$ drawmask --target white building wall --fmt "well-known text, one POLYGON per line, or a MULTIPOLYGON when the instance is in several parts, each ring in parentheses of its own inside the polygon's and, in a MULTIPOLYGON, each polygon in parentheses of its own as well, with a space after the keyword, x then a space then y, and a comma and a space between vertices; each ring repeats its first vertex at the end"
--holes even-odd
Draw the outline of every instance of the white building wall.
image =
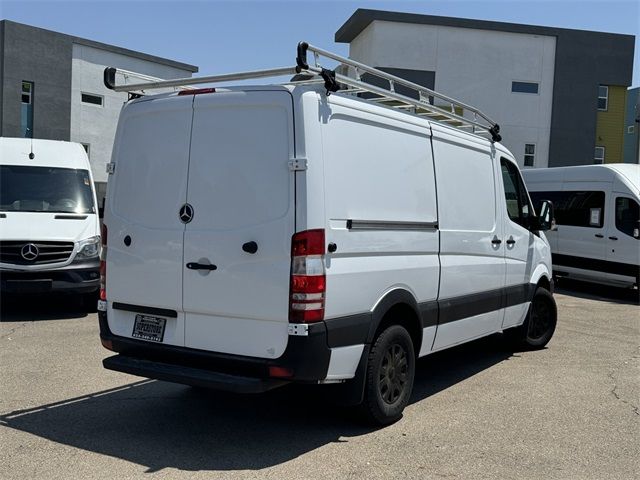
POLYGON ((128 97, 127 93, 117 93, 106 88, 103 83, 103 72, 106 66, 120 68, 161 78, 173 78, 190 77, 192 72, 161 64, 80 44, 73 44, 70 140, 90 145, 89 156, 95 182, 107 182, 105 166, 110 160, 119 114, 122 106, 128 97), (103 106, 81 103, 81 93, 103 96, 103 106))
POLYGON ((420 70, 435 71, 435 90, 477 107, 500 125, 504 144, 514 155, 522 168, 524 161, 524 144, 531 143, 536 144, 535 167, 548 167, 548 159, 553 92, 555 53, 555 37, 464 28, 400 23, 381 21, 374 21, 350 43, 350 55, 353 59, 373 66, 420 70), (511 93, 512 81, 538 82, 539 94, 511 93))

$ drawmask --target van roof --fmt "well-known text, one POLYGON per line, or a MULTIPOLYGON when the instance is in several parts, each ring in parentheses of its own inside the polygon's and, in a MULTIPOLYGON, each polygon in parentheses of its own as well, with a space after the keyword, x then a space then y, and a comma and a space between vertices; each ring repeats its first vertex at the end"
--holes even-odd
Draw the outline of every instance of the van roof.
POLYGON ((539 183, 573 181, 584 181, 595 182, 599 181, 612 182, 617 178, 625 183, 636 192, 640 192, 640 164, 626 164, 618 163, 616 164, 592 165, 562 167, 531 169, 524 169, 523 174, 527 183, 539 183))
POLYGON ((88 159, 84 148, 81 144, 73 142, 22 138, 14 138, 0 137, 0 164, 5 165, 15 165, 36 166, 81 169, 89 169, 88 159), (34 154, 34 158, 30 160, 29 155, 32 151, 34 154))

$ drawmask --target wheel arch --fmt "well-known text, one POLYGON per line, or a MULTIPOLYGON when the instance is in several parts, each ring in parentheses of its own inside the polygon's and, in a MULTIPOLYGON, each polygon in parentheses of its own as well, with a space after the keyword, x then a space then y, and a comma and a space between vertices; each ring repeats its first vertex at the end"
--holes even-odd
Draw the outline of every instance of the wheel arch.
POLYGON ((552 291, 551 284, 551 280, 552 276, 546 265, 541 264, 537 266, 532 275, 530 281, 531 284, 537 287, 542 287, 546 289, 551 292, 552 291))
POLYGON ((411 292, 401 288, 397 288, 386 293, 375 306, 372 312, 372 317, 366 343, 371 344, 375 339, 379 333, 389 326, 396 324, 405 327, 411 336, 416 356, 420 350, 422 341, 423 329, 419 306, 417 301, 411 292))

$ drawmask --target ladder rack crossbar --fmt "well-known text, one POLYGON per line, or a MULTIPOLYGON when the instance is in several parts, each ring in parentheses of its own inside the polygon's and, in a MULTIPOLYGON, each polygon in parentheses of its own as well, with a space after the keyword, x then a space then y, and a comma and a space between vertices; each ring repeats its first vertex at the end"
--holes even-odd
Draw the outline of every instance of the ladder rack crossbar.
POLYGON ((190 78, 184 78, 168 80, 157 80, 146 83, 115 85, 115 81, 114 77, 116 73, 122 73, 122 70, 113 68, 105 70, 105 84, 111 89, 117 92, 127 92, 166 88, 211 83, 216 83, 230 81, 283 76, 288 75, 295 75, 296 71, 295 67, 281 67, 270 69, 249 71, 200 77, 190 78), (114 79, 110 82, 112 86, 109 86, 109 80, 114 79), (109 71, 113 71, 113 76, 109 71))

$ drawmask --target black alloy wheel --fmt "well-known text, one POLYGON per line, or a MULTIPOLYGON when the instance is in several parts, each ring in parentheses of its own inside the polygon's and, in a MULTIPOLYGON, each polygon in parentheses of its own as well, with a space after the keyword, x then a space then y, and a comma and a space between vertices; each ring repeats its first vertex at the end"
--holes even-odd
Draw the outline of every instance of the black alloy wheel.
POLYGON ((405 328, 399 325, 391 325, 379 334, 373 344, 369 353, 366 374, 366 382, 363 402, 361 406, 361 410, 367 422, 379 425, 387 425, 396 421, 402 417, 402 413, 409 401, 413 386, 416 361, 413 342, 410 335, 405 328))

